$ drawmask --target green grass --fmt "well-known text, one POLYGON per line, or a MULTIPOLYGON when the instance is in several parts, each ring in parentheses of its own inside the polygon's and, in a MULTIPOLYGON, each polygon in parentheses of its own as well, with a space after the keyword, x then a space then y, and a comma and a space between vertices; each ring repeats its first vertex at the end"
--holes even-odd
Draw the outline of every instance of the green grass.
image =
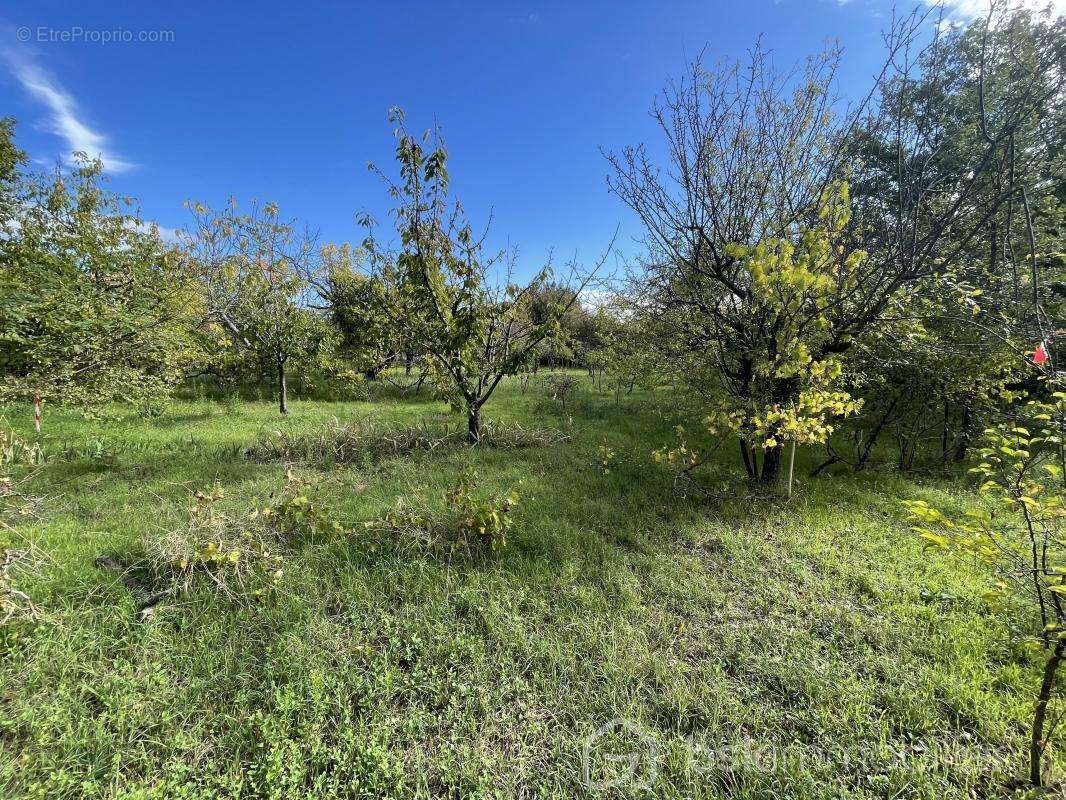
MULTIPOLYGON (((902 522, 901 497, 965 505, 966 492, 949 482, 915 482, 888 472, 804 479, 791 503, 755 503, 737 481, 731 499, 710 502, 679 496, 649 453, 671 439, 670 398, 601 396, 585 388, 563 415, 540 390, 511 382, 486 407, 493 419, 574 429, 572 442, 530 449, 450 448, 344 466, 298 464, 352 534, 332 542, 305 543, 287 554, 283 581, 261 602, 219 598, 205 588, 160 605, 152 622, 138 622, 130 593, 114 574, 92 565, 101 553, 135 563, 144 531, 172 529, 186 519, 192 490, 220 483, 234 511, 263 505, 285 482, 286 464, 251 462, 242 451, 275 429, 316 430, 329 421, 373 414, 396 423, 458 421, 436 402, 294 403, 283 421, 270 403, 246 403, 233 414, 208 401, 174 403, 161 419, 85 421, 72 413, 46 408, 43 467, 14 471, 43 503, 0 534, 17 548, 31 543, 47 557, 41 572, 22 586, 46 613, 39 626, 10 625, 0 638, 0 796, 5 798, 160 797, 526 797, 933 798, 996 797, 1022 764, 1037 665, 1008 643, 1027 619, 991 608, 982 597, 987 578, 964 565, 926 554, 902 522), (413 491, 434 503, 468 464, 478 468, 485 491, 518 488, 521 498, 507 548, 494 554, 450 555, 363 527, 413 491), (604 778, 605 751, 644 750, 634 781, 589 792, 582 784, 583 746, 590 735, 615 718, 632 725, 589 746, 592 779, 604 778), (597 464, 604 439, 617 455, 608 475, 597 464)), ((3 424, 30 436, 30 409, 7 407, 3 424)), ((720 468, 736 471, 731 444, 720 468)))

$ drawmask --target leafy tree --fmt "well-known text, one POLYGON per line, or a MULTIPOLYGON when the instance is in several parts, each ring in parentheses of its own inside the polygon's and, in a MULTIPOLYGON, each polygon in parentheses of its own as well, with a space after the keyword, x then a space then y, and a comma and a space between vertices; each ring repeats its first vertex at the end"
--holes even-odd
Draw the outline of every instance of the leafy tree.
POLYGON ((419 139, 407 132, 402 111, 392 110, 389 121, 394 122, 399 180, 394 182, 379 171, 397 205, 393 212, 401 245, 395 254, 384 250, 373 235, 372 220, 366 219, 369 234, 364 244, 376 279, 384 289, 380 309, 400 337, 426 354, 434 382, 451 405, 467 415, 469 440, 474 444, 481 440, 481 410, 502 380, 528 364, 536 347, 560 330, 560 320, 576 302, 579 291, 572 292, 566 301, 547 304, 544 318, 535 322, 526 311, 527 301, 548 283, 552 272, 545 266, 524 287, 514 283, 514 259, 507 260, 501 286, 493 285, 492 272, 503 265, 505 253, 486 258, 483 247, 484 237, 476 238, 458 203, 450 203, 446 150, 437 129, 419 139))
POLYGON ((291 362, 307 360, 329 341, 325 320, 311 310, 307 276, 315 257, 314 242, 308 234, 299 232, 293 222, 281 221, 277 205, 253 203, 248 214, 238 213, 236 201, 232 201, 225 210, 216 211, 203 204, 188 204, 194 216, 194 232, 188 235, 193 263, 197 265, 206 291, 209 318, 232 335, 219 340, 223 347, 244 347, 255 351, 260 360, 270 365, 275 378, 280 413, 287 414, 287 370, 291 362))
MULTIPOLYGON (((964 207, 959 221, 941 236, 938 274, 917 281, 890 302, 883 320, 860 340, 856 369, 864 378, 869 418, 853 430, 864 441, 854 463, 861 466, 881 431, 895 433, 901 468, 911 466, 926 440, 939 445, 941 461, 962 460, 1000 392, 1024 365, 1022 342, 1046 340, 1060 316, 1056 295, 1064 264, 1060 249, 1065 184, 1062 180, 1066 126, 1061 99, 1062 69, 1066 55, 1066 20, 1021 9, 993 9, 986 20, 945 33, 927 60, 941 66, 907 81, 895 80, 885 86, 886 103, 911 107, 924 128, 959 132, 936 138, 937 153, 922 166, 948 187, 971 157, 975 138, 984 143, 1001 131, 1002 146, 987 152, 990 162, 971 176, 975 202, 964 207), (1032 97, 1029 113, 1003 118, 1017 97, 1032 97)), ((865 167, 857 172, 852 191, 859 219, 874 229, 884 224, 884 194, 895 190, 898 154, 887 131, 871 126, 860 133, 855 151, 865 167)), ((950 193, 933 187, 930 196, 950 197, 950 193)))
POLYGON ((26 163, 26 156, 15 144, 15 120, 11 118, 0 118, 0 219, 6 222, 14 221, 20 200, 20 171, 26 163))
POLYGON ((24 396, 40 393, 42 397, 92 408, 111 401, 133 401, 148 410, 184 376, 185 367, 198 357, 190 335, 203 304, 199 288, 177 251, 161 241, 157 229, 138 218, 132 200, 115 196, 101 185, 101 163, 79 156, 74 169, 46 175, 25 174, 19 169, 24 160, 12 141, 13 125, 9 121, 0 126, 0 208, 5 216, 0 222, 0 261, 4 275, 0 283, 0 369, 4 374, 3 391, 7 396, 24 396))
MULTIPOLYGON (((919 10, 888 30, 885 68, 865 103, 839 113, 832 89, 840 55, 832 50, 810 61, 796 74, 778 72, 758 48, 746 65, 710 71, 695 63, 687 80, 671 87, 653 112, 667 140, 671 168, 662 171, 640 147, 609 156, 614 169, 610 187, 641 217, 649 250, 642 301, 658 324, 657 346, 666 367, 688 385, 691 395, 710 409, 712 425, 740 433, 742 461, 749 476, 769 483, 779 475, 783 443, 823 440, 829 415, 855 409, 840 383, 841 357, 882 320, 903 287, 945 270, 1018 190, 1009 180, 989 191, 988 176, 1023 121, 1046 106, 1056 91, 1039 77, 1058 68, 1058 51, 1047 47, 1026 64, 1014 59, 1020 78, 969 119, 949 106, 921 103, 920 88, 947 73, 939 26, 930 25, 930 12, 919 10), (886 158, 864 159, 873 141, 886 158), (852 198, 851 185, 863 188, 852 198)), ((967 87, 981 82, 981 70, 965 76, 967 87)))
POLYGON ((651 389, 660 384, 664 377, 661 371, 661 362, 656 351, 651 345, 654 336, 649 332, 652 322, 634 309, 626 308, 623 302, 600 307, 594 318, 593 329, 595 337, 585 356, 590 369, 600 369, 605 379, 606 386, 617 395, 630 393, 636 388, 651 389))
POLYGON ((356 255, 349 245, 324 247, 319 272, 314 285, 327 308, 341 339, 338 356, 368 379, 375 379, 394 362, 401 350, 410 350, 398 337, 388 317, 381 311, 390 301, 385 295, 388 288, 387 283, 379 278, 367 275, 356 268, 356 255))
POLYGON ((964 459, 974 431, 997 405, 1001 393, 1018 378, 1025 362, 1019 355, 1024 343, 984 302, 990 294, 962 280, 956 270, 951 269, 911 285, 900 292, 879 322, 864 335, 848 355, 848 390, 864 401, 861 413, 844 425, 845 435, 835 442, 826 441, 829 457, 815 470, 815 474, 832 464, 845 463, 860 471, 869 463, 877 444, 891 438, 896 443, 898 469, 910 470, 919 459, 937 457, 942 467, 964 459))
POLYGON ((527 295, 525 311, 531 322, 537 325, 545 324, 561 309, 566 309, 558 318, 558 330, 555 335, 548 337, 537 346, 532 365, 534 372, 542 365, 552 367, 573 365, 577 356, 578 341, 577 336, 579 326, 584 316, 580 298, 573 288, 554 281, 548 281, 527 295))
POLYGON ((596 376, 597 365, 594 361, 593 354, 604 344, 605 331, 603 323, 605 317, 586 308, 582 308, 580 312, 568 326, 568 333, 572 343, 575 361, 586 369, 591 378, 596 376))

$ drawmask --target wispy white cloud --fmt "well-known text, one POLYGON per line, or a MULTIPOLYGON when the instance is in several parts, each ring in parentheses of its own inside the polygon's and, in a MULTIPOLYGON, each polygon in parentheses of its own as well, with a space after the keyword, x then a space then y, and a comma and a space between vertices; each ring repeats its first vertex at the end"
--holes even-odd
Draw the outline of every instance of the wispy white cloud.
POLYGON ((26 52, 4 49, 2 54, 12 73, 27 93, 49 110, 49 130, 67 141, 70 153, 83 152, 92 158, 100 158, 107 172, 120 173, 135 168, 136 164, 126 160, 111 150, 105 135, 92 128, 84 121, 82 113, 73 97, 62 87, 56 79, 41 67, 26 52))
MULTIPOLYGON (((944 0, 947 16, 957 20, 967 20, 987 16, 989 9, 989 0, 944 0)), ((1066 0, 1010 0, 1009 6, 1021 6, 1036 10, 1042 10, 1050 4, 1056 16, 1066 15, 1066 0)), ((939 0, 924 0, 925 4, 931 6, 939 5, 939 0)))
POLYGON ((168 244, 179 244, 187 240, 187 236, 183 230, 157 224, 157 228, 161 239, 168 244))
POLYGON ((138 220, 132 223, 127 227, 146 233, 151 233, 154 231, 161 241, 167 244, 178 244, 182 242, 185 236, 185 232, 181 230, 162 225, 153 220, 138 220))

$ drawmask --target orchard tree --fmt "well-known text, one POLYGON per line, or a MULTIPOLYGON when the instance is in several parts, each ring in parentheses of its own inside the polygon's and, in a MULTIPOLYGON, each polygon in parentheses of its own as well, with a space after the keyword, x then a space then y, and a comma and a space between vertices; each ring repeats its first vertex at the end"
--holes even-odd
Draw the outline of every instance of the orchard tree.
POLYGON ((603 317, 585 306, 566 328, 571 341, 575 362, 587 370, 590 378, 595 378, 597 367, 594 358, 594 353, 603 345, 606 332, 603 326, 603 317))
MULTIPOLYGON (((814 475, 835 464, 846 464, 859 471, 869 464, 878 444, 895 441, 898 468, 905 472, 921 461, 938 460, 941 467, 964 460, 976 430, 980 430, 999 402, 1000 394, 1023 376, 1025 342, 997 312, 990 294, 963 279, 957 269, 950 269, 908 285, 900 291, 879 319, 846 355, 845 384, 849 392, 863 400, 861 412, 844 424, 842 435, 826 443, 828 458, 814 470, 814 475)), ((991 279, 982 281, 983 285, 996 285, 991 279)), ((972 277, 975 272, 967 266, 965 273, 972 277)))
POLYGON ((528 293, 525 302, 525 312, 533 323, 538 325, 549 321, 559 308, 566 308, 565 312, 558 318, 559 328, 558 334, 547 339, 538 346, 534 354, 532 367, 535 372, 539 366, 546 365, 552 368, 562 365, 571 365, 575 361, 578 346, 577 331, 584 314, 580 299, 575 293, 574 288, 554 281, 547 281, 535 291, 528 293))
MULTIPOLYGON (((834 429, 829 420, 852 413, 861 405, 840 384, 842 366, 839 357, 824 348, 831 335, 835 303, 852 291, 868 256, 861 249, 846 253, 841 242, 850 219, 847 185, 832 184, 820 200, 809 228, 799 229, 791 237, 765 237, 751 248, 731 244, 726 252, 736 263, 735 276, 747 289, 742 297, 723 293, 716 306, 728 315, 731 348, 715 348, 716 368, 701 379, 718 391, 708 399, 705 425, 710 433, 739 436, 742 461, 749 477, 772 481, 779 468, 777 457, 785 442, 789 443, 788 482, 790 487, 795 445, 823 442, 834 429)), ((683 350, 679 355, 695 371, 708 369, 703 358, 683 350)), ((685 336, 700 336, 702 328, 687 327, 683 318, 679 323, 685 336)))
POLYGON ((306 276, 316 255, 313 236, 296 228, 296 222, 281 220, 276 204, 253 202, 248 213, 238 213, 236 202, 232 200, 226 210, 216 211, 201 203, 187 204, 194 217, 194 228, 186 237, 206 291, 209 317, 230 335, 221 338, 222 346, 243 347, 254 350, 262 363, 268 364, 275 377, 279 409, 282 414, 288 413, 287 370, 291 362, 309 360, 328 338, 324 319, 310 308, 311 297, 306 276))
POLYGON ((0 280, 0 363, 4 395, 22 397, 40 394, 43 398, 90 408, 114 401, 135 402, 148 412, 184 375, 186 367, 198 359, 191 335, 203 307, 201 291, 178 251, 161 240, 157 228, 141 220, 131 199, 115 196, 102 185, 102 164, 79 155, 73 168, 42 176, 21 172, 24 159, 12 140, 13 124, 0 125, 0 231, 0 261, 4 280, 0 280))
MULTIPOLYGON (((768 483, 778 478, 784 442, 821 441, 828 432, 828 417, 855 409, 840 381, 841 357, 881 319, 902 287, 943 270, 967 247, 1019 188, 1008 180, 991 191, 986 178, 1024 120, 1046 106, 1061 87, 1047 86, 1045 75, 1059 69, 1060 54, 1051 47, 1019 67, 1019 79, 969 118, 920 102, 920 87, 945 73, 944 29, 926 9, 895 22, 886 35, 888 52, 883 71, 866 101, 842 112, 832 92, 840 54, 834 50, 812 59, 796 73, 780 73, 757 48, 746 65, 709 71, 697 62, 686 80, 668 89, 653 111, 667 141, 671 168, 662 171, 639 146, 609 157, 615 170, 609 184, 643 221, 649 253, 643 301, 661 327, 657 344, 665 364, 707 409, 710 425, 740 433, 742 461, 749 476, 768 483), (860 159, 872 141, 892 159, 860 159), (851 185, 864 187, 858 200, 851 198, 851 185)), ((982 81, 981 70, 964 77, 969 87, 982 81)))
POLYGON ((371 166, 385 181, 396 204, 393 212, 400 245, 394 253, 383 248, 374 236, 373 221, 365 217, 369 233, 364 245, 370 261, 373 279, 380 282, 381 311, 400 338, 427 355, 431 377, 446 400, 467 416, 469 442, 478 443, 482 436, 482 409, 502 380, 528 364, 537 345, 560 333, 560 320, 576 302, 583 283, 562 300, 546 304, 543 318, 535 321, 527 312, 528 300, 544 288, 552 276, 547 266, 522 287, 514 282, 515 257, 503 253, 487 257, 484 252, 484 235, 476 237, 459 204, 450 200, 446 150, 437 128, 420 138, 408 133, 401 110, 389 112, 395 127, 398 180, 371 166))
POLYGON ((368 275, 360 269, 363 253, 345 244, 340 246, 330 245, 323 247, 317 269, 310 279, 321 306, 329 315, 340 337, 337 356, 370 381, 377 379, 394 363, 401 351, 406 355, 411 354, 411 348, 402 340, 383 311, 391 302, 385 295, 389 284, 379 277, 368 275))
POLYGON ((651 329, 653 321, 643 314, 641 309, 629 306, 621 294, 611 302, 602 304, 591 317, 594 336, 584 355, 590 371, 600 370, 601 382, 618 396, 632 393, 635 388, 654 389, 664 380, 659 354, 652 345, 655 337, 651 329))

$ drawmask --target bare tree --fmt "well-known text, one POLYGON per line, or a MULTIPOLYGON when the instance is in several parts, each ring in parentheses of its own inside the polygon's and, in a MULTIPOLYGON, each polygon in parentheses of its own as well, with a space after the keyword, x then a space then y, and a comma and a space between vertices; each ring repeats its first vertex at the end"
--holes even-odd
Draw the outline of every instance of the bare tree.
MULTIPOLYGON (((772 408, 796 402, 799 384, 790 376, 759 382, 760 362, 775 363, 785 335, 802 337, 816 328, 811 356, 815 363, 846 351, 881 315, 902 285, 935 273, 965 249, 1018 190, 1008 182, 992 193, 984 179, 1009 149, 1015 130, 1062 87, 1061 78, 1048 85, 1047 75, 1061 75, 1061 51, 1045 51, 996 100, 995 114, 965 120, 919 95, 919 90, 946 80, 943 18, 928 8, 894 20, 884 37, 887 57, 866 98, 846 108, 833 91, 841 53, 834 48, 790 71, 777 71, 768 53, 757 44, 744 64, 706 68, 698 59, 685 79, 668 87, 652 110, 668 144, 669 166, 661 170, 642 146, 607 155, 613 168, 609 185, 643 222, 649 255, 643 278, 644 302, 659 324, 659 349, 701 398, 723 393, 742 402, 758 400, 772 408), (752 279, 752 252, 762 243, 798 245, 824 212, 826 193, 848 182, 862 188, 849 221, 814 272, 831 276, 833 286, 816 297, 806 294, 786 313, 760 295, 752 279), (846 280, 833 278, 836 263, 855 258, 846 280), (874 148, 884 157, 867 157, 874 148)), ((761 468, 751 441, 740 442, 747 474, 769 482, 777 477, 781 444, 767 448, 761 468)))

